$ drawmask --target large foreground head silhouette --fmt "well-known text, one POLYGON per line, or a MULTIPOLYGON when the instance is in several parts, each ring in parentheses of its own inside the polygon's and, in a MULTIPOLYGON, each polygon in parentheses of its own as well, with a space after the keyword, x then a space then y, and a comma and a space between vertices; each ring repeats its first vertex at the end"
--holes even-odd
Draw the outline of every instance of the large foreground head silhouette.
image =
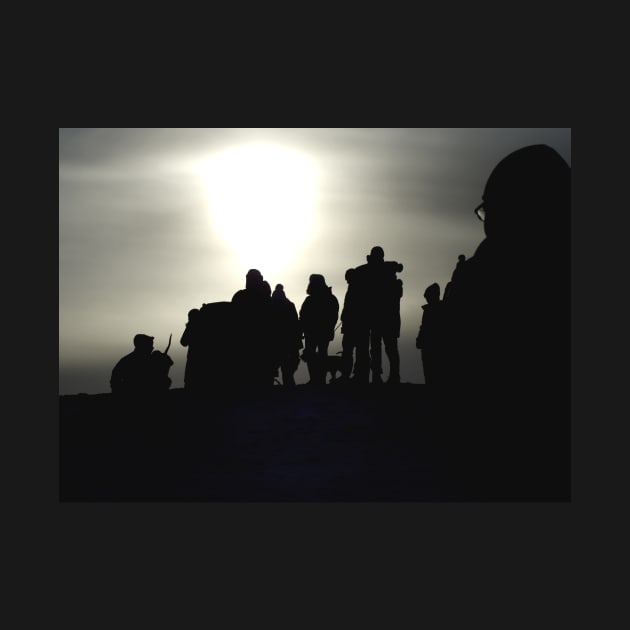
POLYGON ((478 208, 478 214, 484 221, 484 231, 489 240, 526 241, 534 234, 537 241, 552 240, 564 232, 568 232, 570 205, 570 167, 557 151, 546 145, 530 145, 513 152, 500 161, 490 174, 482 196, 483 202, 478 208))

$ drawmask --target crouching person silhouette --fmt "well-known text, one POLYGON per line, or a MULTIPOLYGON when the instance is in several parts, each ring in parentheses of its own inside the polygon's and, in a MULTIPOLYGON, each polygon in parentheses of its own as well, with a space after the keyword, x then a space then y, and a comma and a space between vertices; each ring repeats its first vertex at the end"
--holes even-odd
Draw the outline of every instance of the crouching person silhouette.
POLYGON ((172 382, 167 374, 173 362, 168 353, 168 346, 164 353, 153 349, 153 343, 154 337, 143 334, 136 334, 133 340, 134 351, 121 358, 112 370, 110 381, 110 386, 113 394, 120 395, 136 395, 153 394, 168 391, 172 382))

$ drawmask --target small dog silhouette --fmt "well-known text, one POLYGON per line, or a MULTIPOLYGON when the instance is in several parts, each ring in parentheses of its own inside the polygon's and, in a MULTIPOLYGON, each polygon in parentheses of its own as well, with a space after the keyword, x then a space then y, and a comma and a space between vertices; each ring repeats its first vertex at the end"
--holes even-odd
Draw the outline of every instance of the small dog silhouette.
MULTIPOLYGON (((331 377, 329 383, 339 380, 336 375, 337 373, 342 374, 343 361, 342 356, 342 352, 341 351, 334 355, 330 355, 326 357, 324 361, 325 375, 326 377, 329 373, 331 377)), ((307 363, 311 360, 317 360, 315 356, 310 356, 303 352, 300 358, 307 363)))
POLYGON ((326 358, 325 365, 326 375, 330 374, 331 378, 329 383, 338 380, 336 373, 342 374, 343 360, 342 356, 339 355, 343 354, 340 352, 335 355, 330 355, 326 358))

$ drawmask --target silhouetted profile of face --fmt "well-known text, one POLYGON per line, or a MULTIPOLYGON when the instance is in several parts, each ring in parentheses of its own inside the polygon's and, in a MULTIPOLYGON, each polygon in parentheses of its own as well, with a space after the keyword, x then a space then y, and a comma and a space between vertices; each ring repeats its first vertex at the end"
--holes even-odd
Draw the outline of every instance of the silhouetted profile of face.
POLYGON ((500 161, 489 176, 483 195, 485 215, 484 231, 489 240, 530 241, 540 241, 557 238, 568 226, 570 207, 570 168, 564 159, 553 149, 546 145, 532 145, 513 152, 500 161))

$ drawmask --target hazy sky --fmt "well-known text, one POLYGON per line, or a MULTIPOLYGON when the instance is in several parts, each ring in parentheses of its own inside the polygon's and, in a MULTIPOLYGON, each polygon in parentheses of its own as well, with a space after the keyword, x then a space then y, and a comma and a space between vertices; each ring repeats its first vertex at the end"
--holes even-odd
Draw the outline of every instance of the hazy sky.
MULTIPOLYGON (((383 246, 386 259, 403 263, 404 294, 401 303, 401 381, 423 383, 420 353, 415 347, 425 287, 437 281, 443 290, 461 253, 470 257, 483 237, 483 227, 473 213, 492 168, 509 152, 530 144, 545 143, 554 148, 571 164, 571 128, 461 129, 412 128, 148 129, 62 129, 59 134, 59 359, 60 394, 109 392, 109 376, 116 361, 133 349, 132 336, 140 332, 155 336, 155 348, 163 350, 172 332, 172 387, 182 387, 187 349, 179 344, 189 310, 206 302, 228 300, 244 286, 247 269, 257 267, 272 287, 282 282, 287 295, 300 309, 311 272, 323 274, 342 306, 346 288, 345 269, 365 263, 371 246, 383 246)), ((341 337, 338 329, 328 352, 341 351, 341 337)), ((309 380, 303 362, 295 376, 298 384, 309 380)), ((383 352, 385 378, 389 364, 383 352)))

